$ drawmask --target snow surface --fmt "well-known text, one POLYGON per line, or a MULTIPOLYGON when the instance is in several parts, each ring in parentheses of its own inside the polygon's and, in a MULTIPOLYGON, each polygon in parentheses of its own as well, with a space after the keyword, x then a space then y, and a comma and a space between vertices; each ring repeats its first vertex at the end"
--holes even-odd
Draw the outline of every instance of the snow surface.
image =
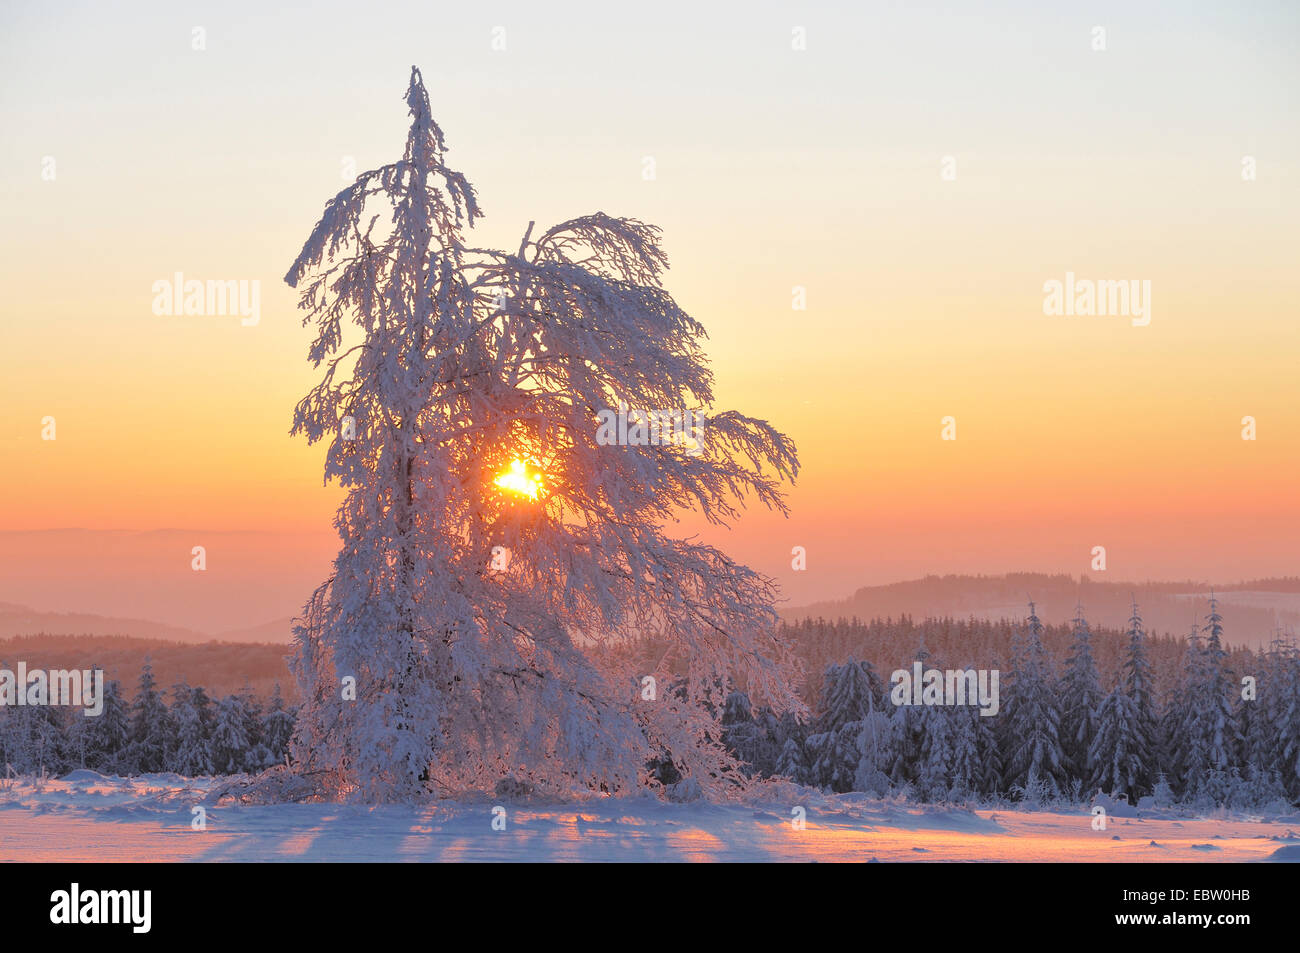
POLYGON ((506 830, 491 829, 493 802, 373 807, 327 804, 241 805, 208 797, 222 781, 165 774, 122 779, 79 770, 59 780, 17 779, 0 782, 0 860, 7 861, 848 861, 1300 861, 1300 815, 1194 817, 1161 810, 1133 818, 1111 818, 1106 831, 1093 831, 1089 811, 1032 811, 926 806, 859 795, 827 795, 786 785, 749 804, 664 803, 652 798, 606 798, 574 804, 507 804, 506 830), (191 807, 204 803, 208 829, 193 831, 191 807), (790 818, 795 804, 807 809, 807 829, 795 830, 790 818))

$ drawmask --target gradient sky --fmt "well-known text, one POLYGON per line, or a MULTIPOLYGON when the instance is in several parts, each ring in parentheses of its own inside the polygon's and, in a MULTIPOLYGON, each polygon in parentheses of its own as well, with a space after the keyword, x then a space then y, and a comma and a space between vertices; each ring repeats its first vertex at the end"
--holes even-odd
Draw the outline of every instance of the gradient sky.
MULTIPOLYGON (((480 190, 481 243, 514 248, 530 218, 542 226, 598 209, 662 225, 674 297, 708 327, 721 405, 768 419, 797 439, 804 467, 787 520, 756 513, 714 541, 779 579, 795 604, 926 572, 1089 571, 1092 546, 1106 545, 1112 578, 1235 579, 1300 571, 1300 389, 1297 270, 1300 260, 1300 13, 1294 3, 1234 3, 948 4, 942 15, 905 4, 746 4, 743 18, 698 4, 317 4, 276 12, 259 3, 20 3, 0 10, 0 459, 0 529, 262 531, 311 541, 324 573, 337 490, 320 487, 321 452, 287 436, 293 406, 314 380, 293 292, 280 281, 352 159, 363 170, 398 157, 408 123, 402 98, 412 63, 420 66, 456 165, 480 190), (261 281, 261 323, 243 328, 236 317, 155 317, 151 284, 179 270, 189 277, 261 281), (1042 284, 1065 275, 1152 282, 1152 319, 1044 316, 1042 284), (808 571, 790 571, 793 545, 807 547, 808 571), (944 415, 957 418, 958 440, 939 440, 944 415), (1240 439, 1242 416, 1257 418, 1258 440, 1240 439), (807 288, 807 311, 791 310, 793 286, 807 288), (45 415, 57 418, 57 440, 40 440, 45 415), (807 50, 791 50, 792 27, 806 28, 807 50), (1241 180, 1245 155, 1256 157, 1257 181, 1241 180), (1106 28, 1106 51, 1091 50, 1093 26, 1106 28), (956 180, 940 178, 943 156, 956 158, 956 180), (43 156, 55 157, 56 179, 42 180, 43 156), (206 50, 191 49, 193 27, 206 30, 206 50), (506 50, 492 50, 493 28, 504 27, 506 50), (643 157, 655 158, 656 179, 642 179, 643 157)), ((293 584, 283 597, 288 612, 305 597, 293 584)))

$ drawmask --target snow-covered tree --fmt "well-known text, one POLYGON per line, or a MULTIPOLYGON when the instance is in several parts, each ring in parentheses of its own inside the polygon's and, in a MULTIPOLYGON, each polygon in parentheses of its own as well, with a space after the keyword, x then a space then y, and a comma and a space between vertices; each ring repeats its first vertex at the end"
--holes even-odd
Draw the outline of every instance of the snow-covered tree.
POLYGON ((756 712, 751 710, 747 693, 733 692, 727 699, 721 721, 723 729, 722 741, 727 750, 746 766, 746 775, 764 778, 774 776, 783 748, 791 730, 790 719, 779 718, 768 705, 762 706, 756 712))
POLYGON ((978 711, 972 711, 979 768, 976 774, 976 791, 983 794, 994 795, 1001 793, 1005 789, 1003 759, 997 730, 993 723, 998 719, 980 716, 978 711))
POLYGON ((871 711, 879 706, 879 700, 883 692, 882 685, 870 664, 849 658, 844 664, 830 666, 824 673, 821 712, 817 722, 817 731, 835 731, 851 722, 859 722, 871 711))
POLYGON ((1158 738, 1153 689, 1154 677, 1145 649, 1145 634, 1138 606, 1134 601, 1128 626, 1125 659, 1113 690, 1100 704, 1095 735, 1089 750, 1090 770, 1086 777, 1091 790, 1101 790, 1111 794, 1126 794, 1132 803, 1152 790, 1157 780, 1157 752, 1158 738))
POLYGON ((949 795, 956 799, 984 792, 980 745, 981 719, 979 709, 973 706, 954 709, 950 714, 950 757, 948 765, 949 795))
POLYGON ((786 712, 784 717, 779 717, 769 705, 762 705, 755 714, 754 721, 759 731, 758 745, 752 762, 757 775, 761 777, 769 777, 773 776, 786 740, 790 735, 792 713, 786 712))
POLYGON ((273 692, 262 720, 262 740, 271 757, 270 764, 280 763, 285 758, 294 729, 294 713, 286 708, 278 681, 274 686, 273 692))
POLYGON ((1255 676, 1257 696, 1252 701, 1241 698, 1236 702, 1237 719, 1241 734, 1240 763, 1244 771, 1266 771, 1275 768, 1278 754, 1275 727, 1278 712, 1275 697, 1277 690, 1281 685, 1283 671, 1279 663, 1279 641, 1275 640, 1270 649, 1254 656, 1258 664, 1250 671, 1245 673, 1255 676))
POLYGON ((333 198, 286 276, 317 335, 308 355, 325 376, 297 407, 292 430, 328 444, 325 473, 349 491, 335 521, 342 543, 331 578, 313 595, 296 630, 294 670, 304 691, 293 762, 328 795, 380 800, 491 787, 506 775, 562 790, 582 786, 622 792, 653 781, 646 764, 667 757, 708 791, 730 787, 735 761, 717 741, 721 686, 733 681, 779 709, 796 708, 793 661, 775 633, 774 583, 701 542, 673 538, 666 529, 675 511, 699 510, 711 523, 729 524, 746 496, 784 513, 781 484, 798 471, 791 441, 764 422, 713 408, 712 378, 700 345, 705 330, 661 287, 666 260, 652 226, 595 212, 536 233, 531 223, 515 250, 474 248, 465 235, 480 213, 473 186, 451 167, 418 69, 405 95, 412 123, 402 159, 364 174, 333 198), (681 675, 685 700, 660 691, 653 701, 630 689, 648 674, 664 680, 681 675), (613 650, 649 635, 669 649, 652 660, 613 650), (622 411, 628 426, 610 446, 610 421, 622 411), (676 409, 681 426, 644 418, 676 409), (356 679, 355 701, 340 690, 348 676, 356 679))
POLYGON ((1160 720, 1161 753, 1160 770, 1177 797, 1187 793, 1188 787, 1185 782, 1189 775, 1203 776, 1208 770, 1199 741, 1201 733, 1199 726, 1201 713, 1198 709, 1198 686, 1202 680, 1203 655, 1200 644, 1200 625, 1193 625, 1185 640, 1186 644, 1176 673, 1170 679, 1172 690, 1166 693, 1160 720))
POLYGON ((1080 604, 1074 617, 1071 647, 1058 688, 1061 705, 1061 742, 1066 765, 1074 776, 1085 780, 1090 779, 1093 773, 1090 752, 1098 727, 1098 717, 1102 699, 1099 677, 1092 650, 1092 635, 1080 604))
POLYGON ((858 763, 853 786, 854 790, 873 792, 882 795, 888 793, 892 786, 889 772, 894 756, 894 737, 891 713, 883 695, 878 702, 873 693, 870 710, 860 721, 851 724, 857 728, 857 745, 858 763))
POLYGON ((1229 668, 1227 653, 1222 641, 1223 633, 1222 617, 1219 613, 1217 599, 1211 593, 1210 610, 1204 630, 1206 634, 1205 649, 1204 683, 1200 695, 1205 703, 1206 748, 1210 764, 1217 769, 1227 769, 1236 761, 1241 737, 1235 710, 1235 699, 1238 694, 1237 685, 1229 668))
POLYGON ((720 724, 725 728, 737 724, 750 722, 754 720, 751 702, 747 694, 741 691, 731 691, 726 698, 720 724))
MULTIPOLYGON (((886 757, 884 765, 892 785, 900 787, 916 784, 924 755, 926 739, 925 710, 917 707, 905 705, 896 706, 890 703, 884 711, 888 720, 887 731, 882 735, 888 739, 883 747, 886 757)), ((931 657, 922 634, 915 656, 915 661, 921 664, 923 670, 930 666, 931 657)))
POLYGON ((1268 649, 1251 655, 1252 660, 1240 674, 1256 677, 1255 696, 1248 699, 1239 692, 1235 704, 1236 717, 1241 739, 1238 762, 1241 785, 1239 795, 1248 807, 1261 806, 1290 797, 1295 779, 1294 748, 1288 759, 1287 733, 1296 730, 1292 720, 1300 689, 1297 679, 1295 648, 1279 632, 1268 649))
MULTIPOLYGON (((883 746, 884 758, 878 762, 883 769, 887 766, 889 778, 895 786, 909 785, 918 796, 927 800, 944 800, 951 789, 950 771, 952 756, 952 728, 949 711, 943 706, 891 706, 887 716, 886 729, 880 736, 887 739, 883 746)), ((923 635, 914 659, 924 670, 934 665, 923 635)))
POLYGON ((211 743, 210 718, 210 703, 202 687, 192 688, 183 681, 173 687, 172 694, 173 702, 169 709, 169 717, 175 728, 175 747, 171 762, 170 769, 181 775, 192 777, 214 774, 211 743))
POLYGON ((953 723, 955 719, 951 710, 943 706, 927 707, 919 709, 922 736, 920 753, 915 772, 915 784, 918 794, 924 799, 930 801, 944 801, 953 786, 951 772, 954 755, 953 723))
POLYGON ((783 746, 773 774, 801 784, 806 782, 806 769, 802 747, 795 737, 787 737, 783 746))
POLYGON ((806 742, 807 756, 810 763, 808 775, 814 783, 838 793, 854 790, 862 756, 859 743, 863 722, 850 722, 839 728, 810 735, 806 742))
POLYGON ((1132 700, 1136 718, 1133 724, 1131 750, 1138 763, 1132 782, 1140 796, 1153 791, 1159 778, 1159 752, 1160 738, 1155 674, 1147 653, 1145 632, 1138 606, 1134 599, 1126 633, 1128 641, 1122 671, 1126 694, 1132 700))
POLYGON ((47 705, 0 706, 0 773, 6 763, 16 772, 55 775, 61 773, 76 764, 77 755, 61 722, 58 710, 47 705))
POLYGON ((256 772, 275 765, 279 760, 266 745, 263 728, 264 722, 263 708, 261 700, 246 682, 238 695, 243 722, 243 729, 247 742, 243 760, 243 771, 256 772))
POLYGON ((1266 705, 1269 725, 1271 729, 1273 758, 1281 782, 1292 801, 1300 801, 1300 654, 1293 643, 1277 646, 1274 674, 1270 679, 1266 705))
POLYGON ((1064 759, 1059 736, 1060 716, 1059 703, 1055 695, 1050 659, 1042 642, 1043 626, 1031 601, 1027 631, 1013 648, 1012 673, 1005 703, 1004 724, 1004 744, 1008 783, 1027 793, 1038 791, 1061 792, 1065 774, 1064 759))
POLYGON ((157 689, 150 658, 146 655, 132 709, 130 740, 124 766, 129 773, 154 773, 163 771, 170 762, 174 752, 174 733, 166 704, 157 689))
POLYGON ((212 765, 217 773, 234 774, 247 769, 252 746, 248 733, 249 712, 245 701, 240 697, 232 694, 227 696, 218 704, 209 745, 212 765))
POLYGON ((81 712, 73 712, 74 723, 79 722, 85 738, 85 766, 105 774, 126 773, 130 763, 124 763, 129 757, 131 726, 128 709, 122 696, 120 683, 116 680, 108 680, 104 686, 103 709, 99 716, 85 717, 81 712))
POLYGON ((1216 803, 1222 803, 1231 783, 1241 737, 1237 722, 1234 700, 1237 690, 1228 667, 1227 654, 1222 645, 1223 627, 1216 600, 1212 595, 1206 624, 1189 637, 1179 680, 1167 711, 1165 729, 1169 740, 1171 772, 1183 797, 1203 796, 1216 803))
POLYGON ((882 687, 870 665, 851 658, 842 664, 829 666, 823 675, 822 708, 812 732, 805 742, 808 776, 811 782, 839 792, 853 790, 862 753, 859 748, 859 737, 870 716, 879 709, 882 687))
POLYGON ((1112 691, 1105 697, 1098 714, 1098 726, 1090 751, 1090 787, 1115 795, 1126 794, 1135 804, 1140 785, 1140 780, 1146 767, 1142 760, 1137 742, 1140 733, 1138 712, 1134 700, 1125 689, 1122 681, 1118 681, 1112 691))

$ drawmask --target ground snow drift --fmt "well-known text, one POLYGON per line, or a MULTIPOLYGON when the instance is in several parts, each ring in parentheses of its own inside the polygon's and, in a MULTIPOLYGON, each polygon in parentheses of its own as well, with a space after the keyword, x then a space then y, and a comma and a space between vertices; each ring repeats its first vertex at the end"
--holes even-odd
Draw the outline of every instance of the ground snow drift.
POLYGON ((124 779, 79 770, 57 780, 21 779, 0 781, 0 860, 9 861, 785 861, 1300 861, 1300 815, 1192 817, 1165 810, 1157 816, 1113 817, 1098 831, 1086 806, 1073 811, 975 810, 912 804, 854 794, 834 796, 786 785, 749 804, 666 803, 650 798, 603 799, 568 805, 505 804, 504 830, 493 829, 493 802, 373 807, 322 804, 238 805, 208 797, 222 781, 163 774, 124 779), (195 806, 204 810, 206 829, 195 829, 195 806), (807 814, 804 829, 796 827, 800 808, 807 814))

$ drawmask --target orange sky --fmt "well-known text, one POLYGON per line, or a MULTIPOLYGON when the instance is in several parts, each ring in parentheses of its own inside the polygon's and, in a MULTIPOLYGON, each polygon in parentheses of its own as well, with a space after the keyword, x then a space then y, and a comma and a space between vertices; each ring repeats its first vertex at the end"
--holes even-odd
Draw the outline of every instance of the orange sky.
POLYGON ((1024 6, 998 22, 891 10, 884 22, 834 8, 809 13, 809 49, 791 51, 789 15, 762 9, 743 25, 697 10, 692 31, 612 18, 600 26, 621 36, 617 53, 593 42, 594 18, 560 28, 524 8, 505 15, 510 47, 491 51, 487 26, 463 11, 446 23, 421 10, 406 38, 359 47, 345 75, 311 51, 350 38, 343 13, 306 24, 238 9, 209 25, 206 50, 190 49, 190 26, 159 9, 131 24, 97 9, 5 12, 0 49, 4 228, 0 230, 0 456, 0 529, 240 530, 288 534, 325 562, 336 490, 320 488, 321 453, 286 436, 294 404, 313 381, 292 292, 279 281, 351 160, 364 169, 398 156, 406 125, 401 97, 411 62, 421 64, 456 163, 481 191, 484 243, 513 248, 529 218, 543 225, 597 209, 661 224, 672 261, 668 290, 709 329, 721 405, 769 419, 797 440, 804 468, 787 521, 758 514, 716 539, 756 567, 778 575, 794 603, 932 571, 1089 570, 1092 546, 1105 545, 1114 577, 1226 579, 1296 573, 1300 567, 1300 374, 1296 373, 1299 137, 1295 123, 1297 13, 1282 6, 1211 14, 1191 7, 1151 16, 1103 5, 1109 49, 1089 50, 1090 24, 1024 6), (152 314, 152 283, 179 270, 188 277, 261 281, 261 320, 152 314), (1065 276, 1151 281, 1153 318, 1045 316, 1042 283, 1065 276), (653 83, 622 65, 659 60, 673 67, 653 83), (793 545, 808 548, 808 571, 790 571, 793 545), (1258 440, 1241 440, 1242 416, 1257 419, 1258 440), (939 439, 945 415, 957 419, 957 440, 939 439), (1241 159, 1256 156, 1257 179, 1242 181, 1241 159), (806 288, 807 311, 791 310, 793 287, 806 288), (57 440, 40 439, 45 416, 56 418, 57 440), (956 179, 940 176, 945 155, 955 156, 956 179))

